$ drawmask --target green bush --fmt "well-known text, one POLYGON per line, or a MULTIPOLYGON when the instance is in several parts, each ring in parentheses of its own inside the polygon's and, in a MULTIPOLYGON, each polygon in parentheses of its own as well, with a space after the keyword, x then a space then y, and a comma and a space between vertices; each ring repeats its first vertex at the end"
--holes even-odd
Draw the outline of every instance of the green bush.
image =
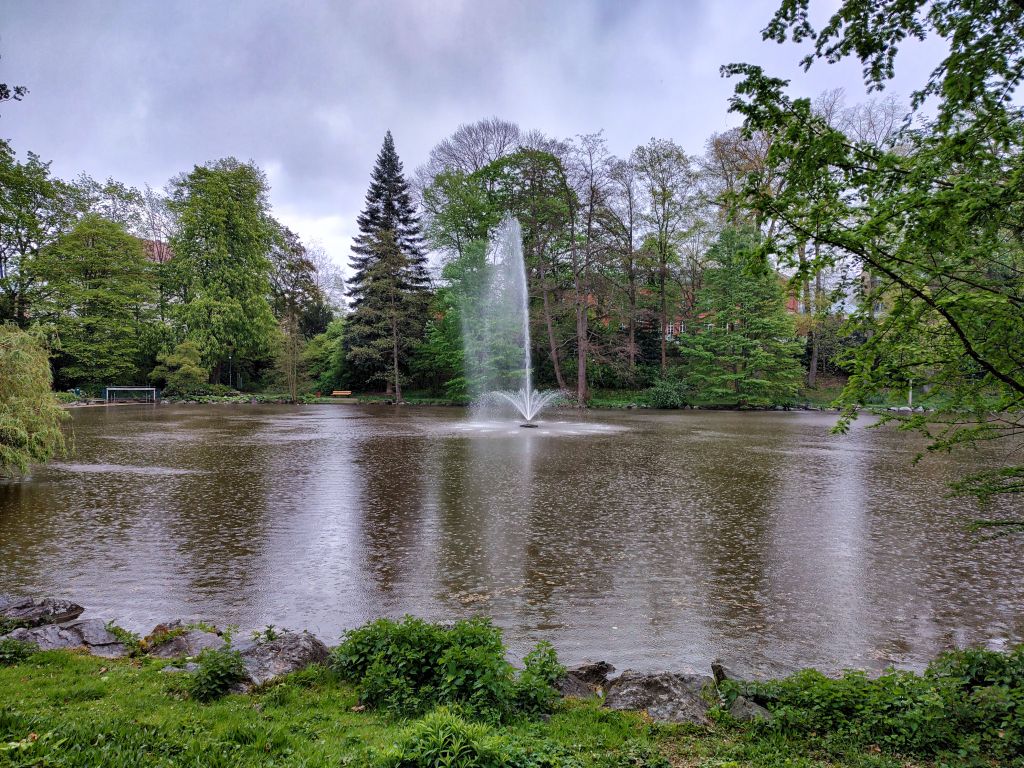
POLYGON ((343 678, 358 685, 361 699, 365 704, 401 715, 418 714, 439 705, 458 705, 476 716, 498 721, 514 714, 536 714, 549 711, 557 696, 551 684, 563 672, 550 645, 542 644, 527 656, 525 669, 518 676, 506 658, 500 630, 484 619, 463 620, 451 625, 431 624, 411 616, 399 622, 381 619, 346 633, 342 644, 332 651, 331 666, 343 678))
POLYGON ((217 699, 228 693, 233 686, 245 678, 245 667, 239 652, 229 647, 203 650, 198 659, 199 667, 192 675, 188 681, 187 689, 190 696, 194 699, 205 702, 217 699))
POLYGON ((740 693, 767 706, 776 716, 773 724, 767 727, 798 735, 830 735, 850 744, 876 745, 888 751, 927 758, 948 755, 1006 758, 1024 753, 1024 645, 1008 653, 979 650, 954 651, 938 657, 922 675, 895 670, 872 680, 862 672, 848 672, 836 680, 808 669, 783 680, 759 683, 725 682, 721 688, 728 703, 740 693))
POLYGON ((0 641, 0 666, 9 666, 20 662, 26 659, 37 650, 33 644, 11 638, 2 638, 0 641))
POLYGON ((645 394, 647 402, 651 407, 661 409, 679 409, 692 405, 692 394, 682 381, 670 378, 657 378, 645 394))
POLYGON ((482 724, 468 722, 450 710, 441 708, 432 712, 405 729, 393 747, 375 754, 370 763, 379 768, 435 768, 440 765, 449 768, 504 768, 506 764, 503 751, 503 741, 489 728, 482 724))

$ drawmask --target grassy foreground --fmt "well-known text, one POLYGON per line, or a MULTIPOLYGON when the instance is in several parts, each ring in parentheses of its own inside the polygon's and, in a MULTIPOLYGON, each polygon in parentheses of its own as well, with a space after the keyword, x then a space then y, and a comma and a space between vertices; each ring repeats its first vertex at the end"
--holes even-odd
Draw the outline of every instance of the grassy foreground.
MULTIPOLYGON (((393 719, 360 708, 356 690, 325 667, 312 667, 248 695, 230 695, 205 705, 187 697, 185 675, 160 673, 167 662, 151 659, 105 660, 76 653, 54 651, 38 653, 12 666, 0 667, 0 766, 310 766, 379 765, 386 750, 401 739, 409 721, 393 719)), ((812 737, 794 739, 772 730, 723 722, 710 729, 649 724, 641 715, 603 710, 596 702, 565 701, 547 718, 516 720, 500 726, 481 726, 520 746, 540 766, 690 766, 733 768, 740 766, 896 766, 955 765, 959 762, 916 762, 881 753, 876 747, 845 748, 841 743, 812 737)), ((962 765, 1002 765, 983 760, 962 765)))

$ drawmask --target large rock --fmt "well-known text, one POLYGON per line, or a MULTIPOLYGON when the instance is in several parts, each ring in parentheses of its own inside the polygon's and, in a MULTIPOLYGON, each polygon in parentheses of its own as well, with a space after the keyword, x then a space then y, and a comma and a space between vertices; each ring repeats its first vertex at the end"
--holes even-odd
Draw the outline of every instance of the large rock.
POLYGON ((110 658, 122 657, 128 654, 128 650, 106 626, 102 619, 85 619, 56 624, 48 624, 30 628, 21 628, 9 633, 6 637, 34 644, 40 650, 73 649, 82 649, 93 655, 110 658))
POLYGON ((49 598, 35 598, 23 596, 0 595, 0 624, 13 623, 21 627, 34 627, 46 624, 53 624, 71 621, 78 618, 84 611, 83 607, 67 600, 60 600, 49 598))
POLYGON ((707 715, 710 705, 707 697, 714 684, 713 678, 694 674, 683 674, 667 672, 645 673, 627 670, 609 683, 606 691, 605 705, 612 709, 641 711, 646 712, 654 721, 706 725, 711 724, 707 715))
POLYGON ((149 650, 149 655, 158 658, 169 659, 198 656, 203 650, 223 648, 226 644, 222 637, 215 633, 196 629, 191 629, 172 636, 149 650))
POLYGON ((595 687, 588 684, 571 672, 568 672, 556 681, 555 680, 554 687, 562 697, 571 698, 591 698, 596 696, 598 692, 595 687))
POLYGON ((300 633, 286 631, 274 639, 269 641, 247 643, 239 647, 246 671, 246 681, 239 687, 243 690, 263 684, 280 676, 303 669, 312 664, 326 662, 328 658, 328 650, 324 643, 310 633, 304 631, 300 633))
POLYGON ((742 722, 749 722, 760 721, 771 722, 774 718, 771 712, 764 707, 742 696, 738 696, 733 702, 729 710, 729 714, 735 719, 742 722))
POLYGON ((586 661, 581 664, 567 670, 568 674, 572 675, 588 685, 602 688, 607 685, 610 675, 615 671, 615 667, 606 661, 586 661))
POLYGON ((588 698, 596 696, 607 685, 609 674, 614 671, 614 667, 609 663, 602 661, 594 662, 588 661, 567 670, 565 675, 555 682, 555 687, 563 697, 582 698, 588 698))

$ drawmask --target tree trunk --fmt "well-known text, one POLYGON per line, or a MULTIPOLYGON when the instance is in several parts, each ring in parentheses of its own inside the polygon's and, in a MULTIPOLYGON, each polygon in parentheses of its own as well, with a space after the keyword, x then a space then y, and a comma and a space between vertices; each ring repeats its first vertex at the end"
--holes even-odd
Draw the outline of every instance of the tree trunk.
POLYGON ((666 256, 663 255, 661 260, 659 280, 660 300, 660 328, 661 376, 667 375, 667 340, 666 336, 667 322, 666 274, 667 270, 666 256))
POLYGON ((392 325, 393 347, 393 370, 394 378, 395 400, 396 404, 402 402, 402 396, 400 384, 399 367, 399 344, 397 328, 397 320, 392 325))
POLYGON ((579 406, 585 406, 589 398, 587 382, 587 355, 588 333, 588 315, 586 303, 587 299, 586 295, 582 293, 582 288, 579 277, 577 277, 576 286, 577 299, 576 314, 577 348, 577 398, 579 406))
POLYGON ((549 344, 549 350, 557 385, 560 390, 567 391, 567 387, 562 374, 558 353, 558 346, 555 337, 550 305, 549 291, 542 256, 540 260, 540 266, 544 315, 549 344))

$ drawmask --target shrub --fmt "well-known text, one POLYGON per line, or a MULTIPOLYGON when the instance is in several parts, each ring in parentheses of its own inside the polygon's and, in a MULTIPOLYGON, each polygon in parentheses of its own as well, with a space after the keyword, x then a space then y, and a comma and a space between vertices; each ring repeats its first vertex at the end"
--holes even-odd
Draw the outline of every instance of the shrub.
POLYGON ((678 409, 686 407, 692 404, 692 394, 682 381, 670 378, 658 378, 646 392, 646 398, 649 405, 654 408, 665 409, 678 409))
POLYGON ((551 643, 541 642, 524 657, 524 670, 520 673, 516 687, 517 709, 527 713, 542 713, 551 711, 559 696, 554 685, 567 671, 558 661, 557 655, 551 643))
POLYGON ((36 649, 33 644, 11 638, 0 638, 0 666, 8 666, 16 664, 26 659, 34 653, 36 649))
POLYGON ((372 765, 382 768, 435 768, 440 765, 449 768, 505 768, 503 741, 486 725, 468 722, 450 710, 441 708, 432 712, 403 731, 394 747, 375 754, 371 761, 372 765))
POLYGON ((552 647, 544 643, 527 656, 527 667, 518 677, 506 657, 500 631, 485 619, 464 620, 448 626, 428 623, 410 616, 399 622, 381 619, 346 633, 342 644, 332 651, 331 666, 343 678, 358 685, 361 699, 365 704, 401 715, 418 714, 438 705, 457 705, 478 716, 498 721, 517 712, 531 714, 549 711, 557 695, 551 686, 561 671, 552 647))
POLYGON ((189 679, 187 688, 190 696, 199 701, 212 701, 228 693, 233 686, 245 678, 245 667, 239 652, 229 647, 203 650, 198 659, 199 667, 189 679))
POLYGON ((808 669, 783 680, 760 683, 725 682, 721 688, 728 703, 740 693, 766 705, 776 716, 772 727, 791 734, 828 734, 857 745, 877 745, 893 752, 930 758, 950 754, 1004 758, 1024 752, 1024 645, 1008 653, 979 650, 949 652, 937 658, 922 675, 895 670, 871 680, 863 672, 848 672, 836 680, 808 669))

